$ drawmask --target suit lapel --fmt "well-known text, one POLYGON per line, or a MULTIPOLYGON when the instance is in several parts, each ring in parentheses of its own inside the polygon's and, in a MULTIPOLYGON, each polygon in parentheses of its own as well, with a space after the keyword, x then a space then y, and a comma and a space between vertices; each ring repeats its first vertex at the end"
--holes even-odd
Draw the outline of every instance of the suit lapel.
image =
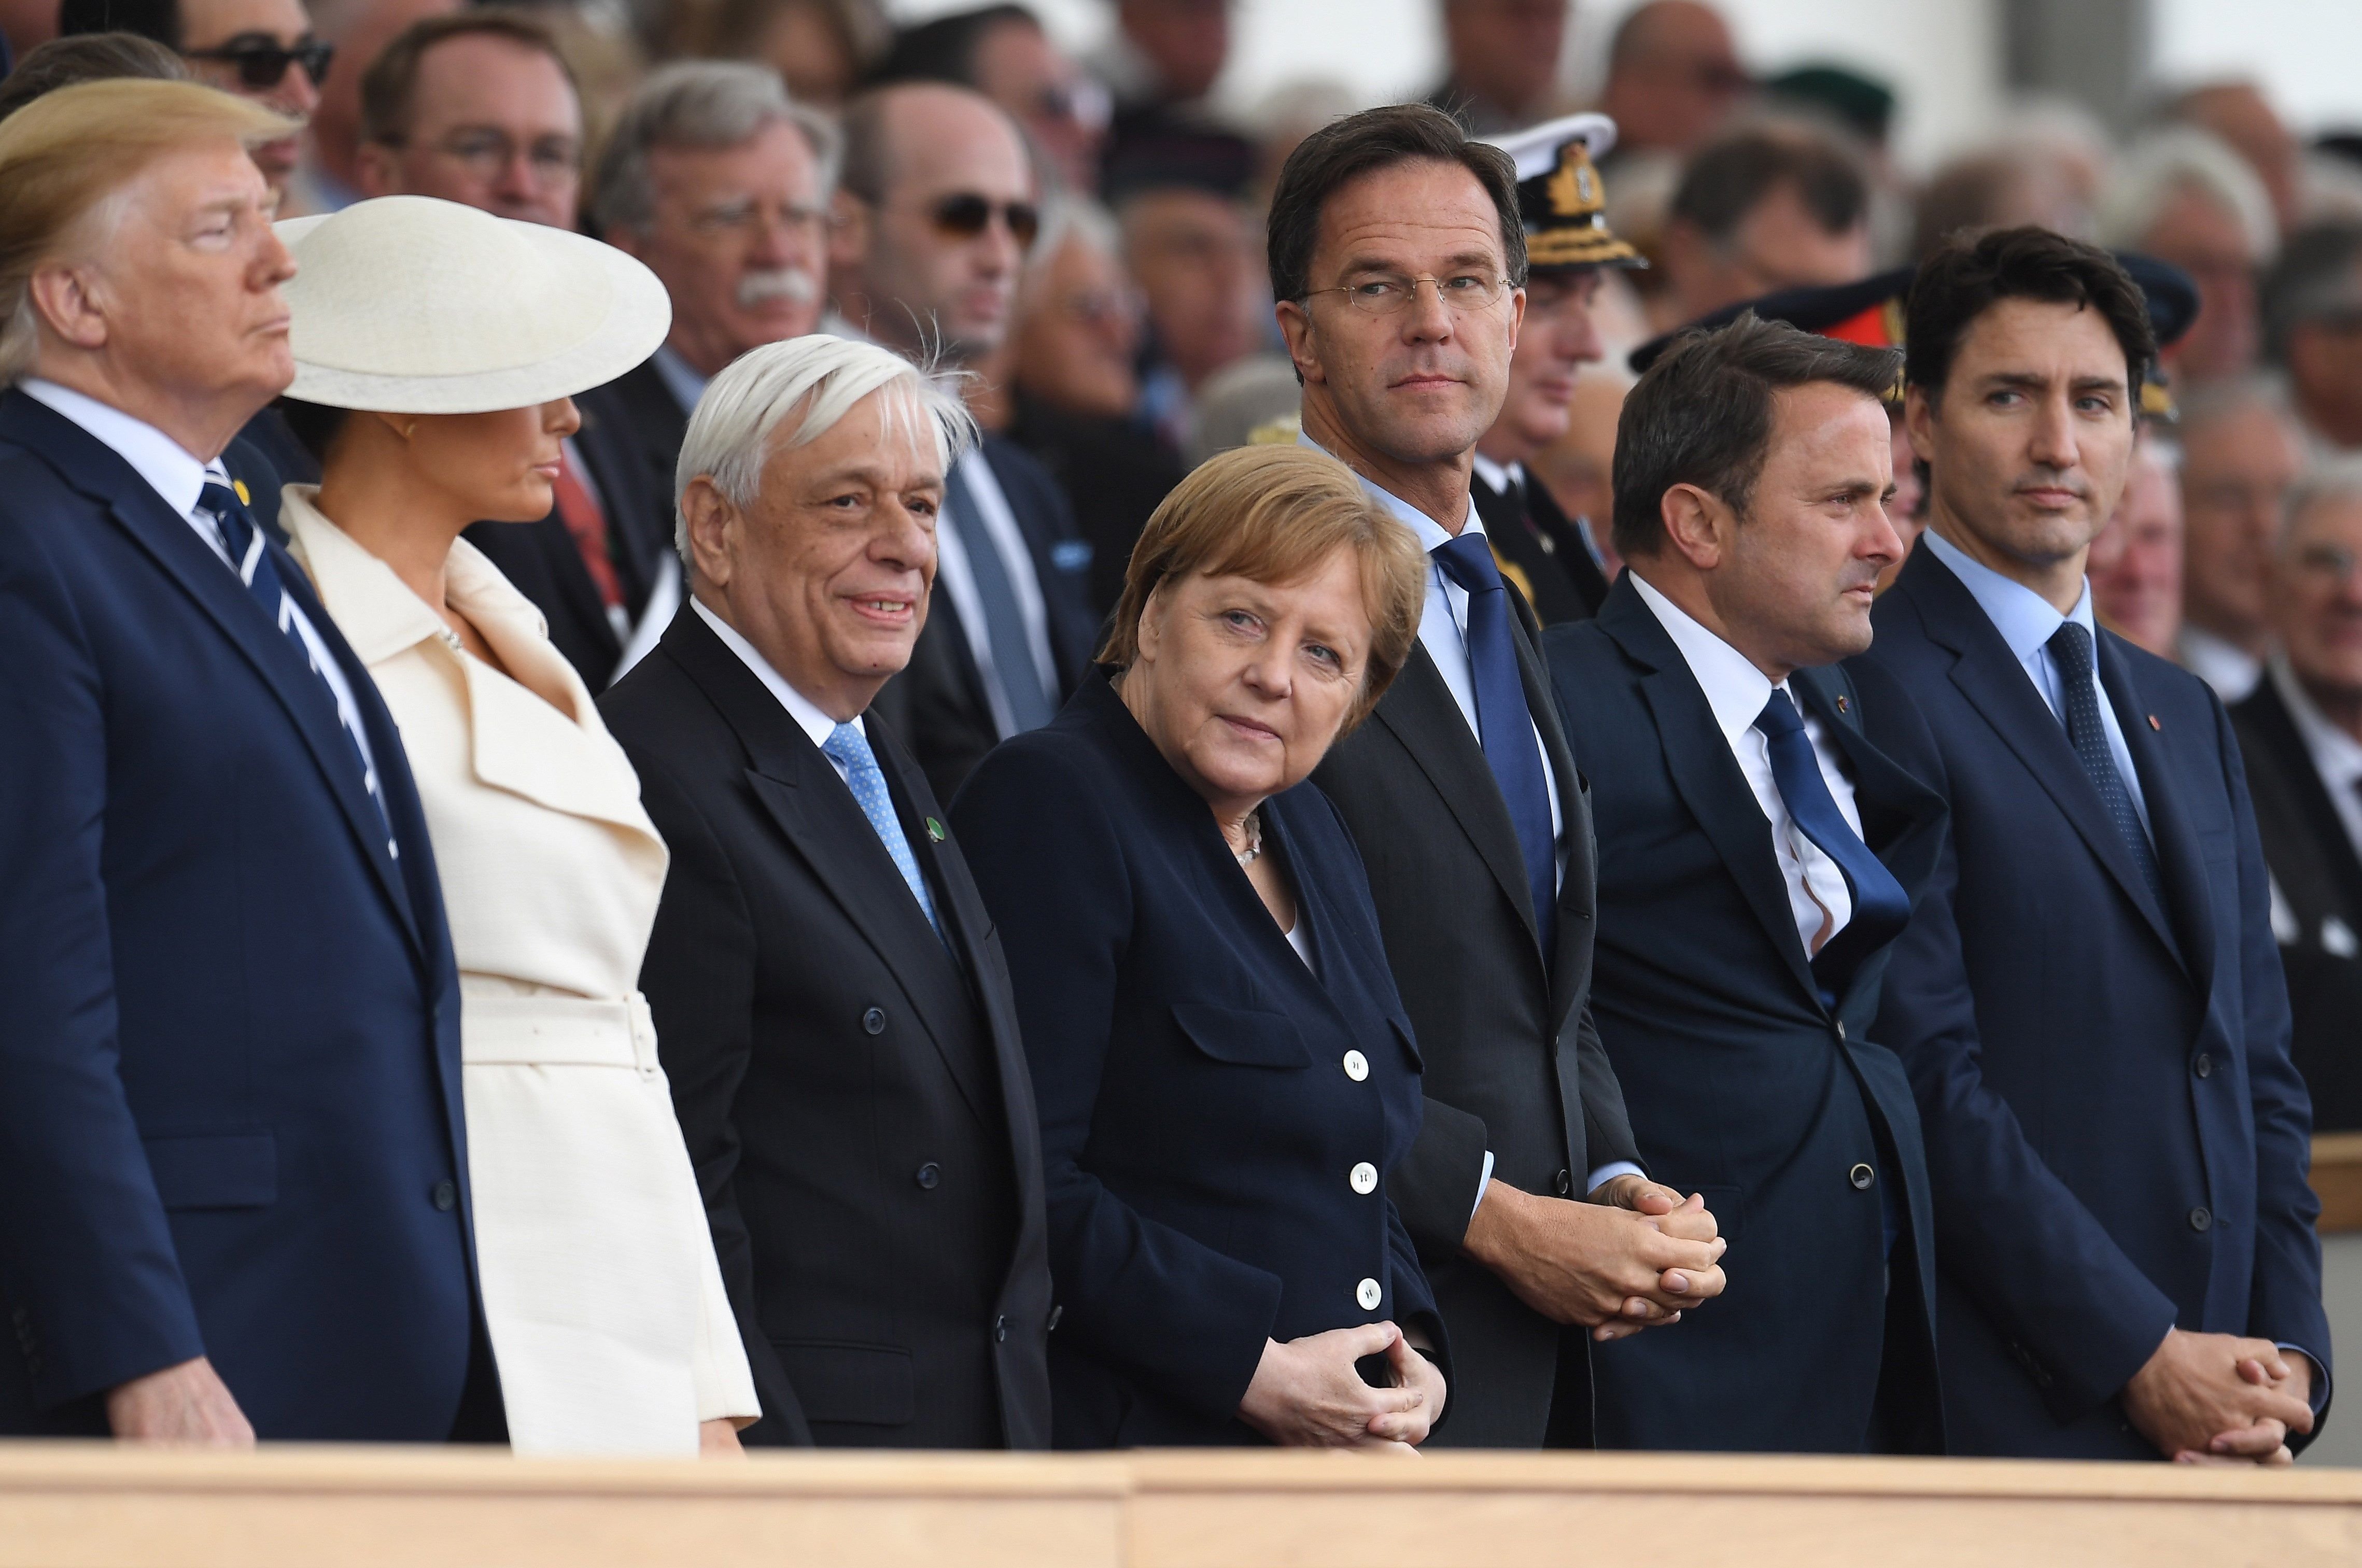
POLYGON ((685 603, 663 644, 730 723, 751 758, 745 777, 751 791, 792 848, 889 968, 922 1015, 934 1045, 974 1113, 988 1122, 994 1120, 988 1088, 977 1078, 976 1066, 947 1048, 964 1021, 949 1014, 965 998, 949 955, 911 895, 883 843, 829 761, 761 681, 685 603))
POLYGON ((2304 739, 2279 690, 2277 677, 2268 677, 2239 715, 2248 734, 2259 743, 2252 751, 2266 754, 2309 843, 2318 846, 2334 896, 2346 910, 2362 911, 2362 855, 2358 855, 2304 739))
POLYGON ((2212 898, 2206 879, 2202 852, 2181 801, 2180 787, 2163 746, 2134 690, 2132 675, 2114 634, 2103 631, 2099 638, 2098 657, 2102 687, 2123 731, 2140 784, 2175 935, 2174 950, 2203 999, 2211 990, 2214 972, 2212 898))
MULTIPOLYGON (((215 624, 252 667, 293 723, 413 943, 425 944, 400 868, 388 852, 388 823, 366 790, 353 741, 345 732, 327 691, 285 634, 267 618, 231 569, 113 449, 36 400, 18 392, 7 397, 5 431, 46 458, 67 484, 106 506, 111 516, 215 624)), ((361 706, 374 699, 374 687, 309 589, 308 580, 271 534, 265 540, 281 581, 333 653, 361 706)), ((398 740, 388 756, 388 727, 370 726, 370 741, 382 771, 400 766, 398 740)))
POLYGON ((1579 912, 1587 914, 1597 878, 1589 814, 1580 771, 1562 720, 1552 678, 1540 650, 1540 624, 1530 604, 1511 594, 1513 636, 1527 707, 1540 737, 1560 805, 1561 828, 1558 847, 1562 857, 1556 942, 1550 966, 1553 1034, 1572 1010, 1584 972, 1577 960, 1579 945, 1589 934, 1584 921, 1566 918, 1571 891, 1582 901, 1579 912))
POLYGON ((1598 624, 1643 673, 1637 683, 1657 723, 1660 745, 1676 790, 1805 994, 1817 1001, 1821 988, 1810 967, 1774 849, 1768 822, 1685 658, 1635 589, 1620 580, 1603 604, 1598 624))
POLYGON ((1964 584, 1931 551, 1915 551, 1896 588, 1919 606, 1930 635, 1957 656, 1949 675, 1954 684, 2036 778, 2159 939, 2179 961, 2180 950, 2126 845, 2110 820, 2059 720, 1964 584))

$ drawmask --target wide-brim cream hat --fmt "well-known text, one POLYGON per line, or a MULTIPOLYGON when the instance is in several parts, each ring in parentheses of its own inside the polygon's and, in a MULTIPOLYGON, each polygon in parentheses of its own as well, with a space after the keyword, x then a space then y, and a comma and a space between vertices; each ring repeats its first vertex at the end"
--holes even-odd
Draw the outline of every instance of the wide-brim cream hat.
POLYGON ((296 259, 298 273, 285 285, 296 374, 287 396, 347 410, 428 414, 480 413, 540 404, 605 384, 648 359, 670 330, 671 307, 665 287, 646 266, 620 250, 574 233, 491 215, 459 204, 417 196, 389 196, 362 202, 331 215, 288 219, 273 226, 296 259))

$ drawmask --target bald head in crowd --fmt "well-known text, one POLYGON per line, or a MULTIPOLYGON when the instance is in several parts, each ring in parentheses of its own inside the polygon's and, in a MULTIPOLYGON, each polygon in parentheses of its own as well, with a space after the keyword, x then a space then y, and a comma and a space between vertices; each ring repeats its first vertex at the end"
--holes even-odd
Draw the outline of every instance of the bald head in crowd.
POLYGON ((1728 26, 1715 9, 1695 0, 1651 0, 1630 12, 1616 32, 1610 50, 1609 72, 1599 106, 1619 127, 1619 149, 1632 151, 1657 149, 1687 154, 1716 134, 1750 89, 1750 80, 1738 59, 1728 26))
POLYGON ((854 100, 843 119, 845 145, 829 254, 832 296, 844 318, 870 337, 906 352, 934 354, 963 363, 996 352, 1009 334, 1018 278, 1040 223, 1035 182, 1022 136, 1005 112, 977 92, 946 84, 917 83, 876 89, 854 100))

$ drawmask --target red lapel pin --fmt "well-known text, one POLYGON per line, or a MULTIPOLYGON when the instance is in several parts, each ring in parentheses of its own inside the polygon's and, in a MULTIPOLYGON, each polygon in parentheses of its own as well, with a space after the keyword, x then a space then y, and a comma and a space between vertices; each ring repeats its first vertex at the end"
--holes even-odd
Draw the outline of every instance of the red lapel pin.
POLYGON ((2161 723, 2154 713, 2147 715, 2147 722, 2153 732, 2161 733, 2161 723))

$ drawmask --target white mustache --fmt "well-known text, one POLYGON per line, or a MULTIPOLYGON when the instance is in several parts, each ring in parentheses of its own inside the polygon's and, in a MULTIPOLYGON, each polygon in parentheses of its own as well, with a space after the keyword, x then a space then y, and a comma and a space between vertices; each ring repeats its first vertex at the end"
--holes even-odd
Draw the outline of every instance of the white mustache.
POLYGON ((740 279, 735 289, 735 301, 740 308, 752 309, 776 299, 783 299, 800 304, 813 303, 819 296, 818 282, 810 271, 800 268, 751 270, 740 279))

